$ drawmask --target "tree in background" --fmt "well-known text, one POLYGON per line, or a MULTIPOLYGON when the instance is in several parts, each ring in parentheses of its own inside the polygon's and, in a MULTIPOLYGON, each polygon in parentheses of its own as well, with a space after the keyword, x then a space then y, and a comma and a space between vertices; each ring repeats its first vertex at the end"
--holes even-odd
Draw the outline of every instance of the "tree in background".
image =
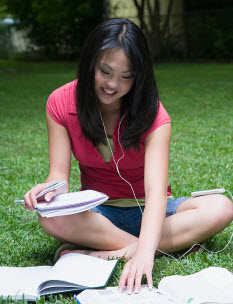
POLYGON ((40 54, 44 54, 44 57, 54 59, 62 58, 63 59, 68 59, 77 58, 83 43, 89 33, 102 19, 104 9, 102 0, 78 0, 74 1, 60 0, 26 0, 22 1, 14 0, 4 0, 8 12, 16 19, 20 21, 18 26, 26 31, 30 39, 31 43, 39 48, 40 54))
POLYGON ((169 25, 174 0, 167 0, 167 11, 163 19, 161 15, 160 4, 160 0, 133 0, 134 3, 137 9, 138 17, 140 22, 140 26, 142 30, 147 38, 151 49, 151 54, 153 59, 160 58, 164 50, 164 44, 166 40, 166 37, 168 33, 169 25), (145 18, 145 13, 146 11, 147 18, 145 18))
POLYGON ((152 55, 154 60, 163 57, 182 57, 196 59, 217 59, 232 60, 233 56, 232 48, 233 42, 233 4, 232 0, 194 0, 132 0, 136 8, 140 26, 147 38, 150 46, 152 55), (167 9, 161 14, 161 6, 167 4, 167 9), (176 10, 177 4, 180 8, 178 12, 176 10))

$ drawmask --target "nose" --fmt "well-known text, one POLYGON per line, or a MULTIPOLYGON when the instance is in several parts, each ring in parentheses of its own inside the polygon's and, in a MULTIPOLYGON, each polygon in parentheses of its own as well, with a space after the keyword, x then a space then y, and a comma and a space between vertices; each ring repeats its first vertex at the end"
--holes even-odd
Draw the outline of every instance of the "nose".
POLYGON ((109 89, 116 89, 118 85, 118 82, 116 77, 112 77, 107 80, 107 85, 109 89))

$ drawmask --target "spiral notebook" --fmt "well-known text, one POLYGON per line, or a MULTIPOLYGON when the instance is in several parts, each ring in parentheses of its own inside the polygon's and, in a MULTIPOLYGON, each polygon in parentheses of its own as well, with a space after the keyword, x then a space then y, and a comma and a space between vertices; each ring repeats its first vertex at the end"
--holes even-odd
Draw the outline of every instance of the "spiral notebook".
POLYGON ((45 202, 39 202, 36 207, 36 211, 43 217, 51 217, 67 215, 78 213, 91 209, 99 205, 108 200, 108 196, 105 194, 97 191, 91 190, 84 190, 84 191, 62 194, 56 196, 49 202, 43 201, 45 202))

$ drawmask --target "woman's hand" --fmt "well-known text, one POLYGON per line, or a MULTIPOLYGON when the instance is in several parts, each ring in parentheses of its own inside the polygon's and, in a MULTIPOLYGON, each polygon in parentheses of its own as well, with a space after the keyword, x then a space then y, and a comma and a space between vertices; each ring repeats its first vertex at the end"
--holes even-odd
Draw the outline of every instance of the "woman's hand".
POLYGON ((152 251, 145 251, 144 249, 140 250, 138 248, 135 254, 132 259, 129 260, 125 265, 123 270, 119 281, 118 289, 121 293, 123 291, 125 286, 127 285, 127 293, 130 294, 133 292, 137 294, 140 290, 142 277, 144 273, 145 274, 148 282, 149 289, 151 289, 153 285, 152 275, 152 271, 154 263, 154 252, 152 251))
POLYGON ((58 194, 65 193, 67 192, 67 184, 54 190, 49 192, 37 199, 36 197, 40 192, 44 190, 54 182, 48 182, 50 183, 46 183, 38 184, 31 189, 24 195, 24 199, 25 203, 24 206, 26 210, 34 211, 38 201, 47 201, 49 202, 52 198, 58 194))

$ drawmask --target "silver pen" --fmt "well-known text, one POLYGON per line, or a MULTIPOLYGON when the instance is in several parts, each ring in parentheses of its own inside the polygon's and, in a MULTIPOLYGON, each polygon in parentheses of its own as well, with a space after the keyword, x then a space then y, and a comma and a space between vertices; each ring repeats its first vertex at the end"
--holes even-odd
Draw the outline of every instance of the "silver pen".
MULTIPOLYGON (((60 181, 56 182, 47 187, 46 188, 46 189, 42 191, 37 194, 36 198, 38 198, 44 195, 49 192, 54 190, 64 185, 65 183, 66 185, 66 181, 60 181)), ((17 204, 23 204, 26 202, 23 200, 15 200, 14 203, 17 204)))

